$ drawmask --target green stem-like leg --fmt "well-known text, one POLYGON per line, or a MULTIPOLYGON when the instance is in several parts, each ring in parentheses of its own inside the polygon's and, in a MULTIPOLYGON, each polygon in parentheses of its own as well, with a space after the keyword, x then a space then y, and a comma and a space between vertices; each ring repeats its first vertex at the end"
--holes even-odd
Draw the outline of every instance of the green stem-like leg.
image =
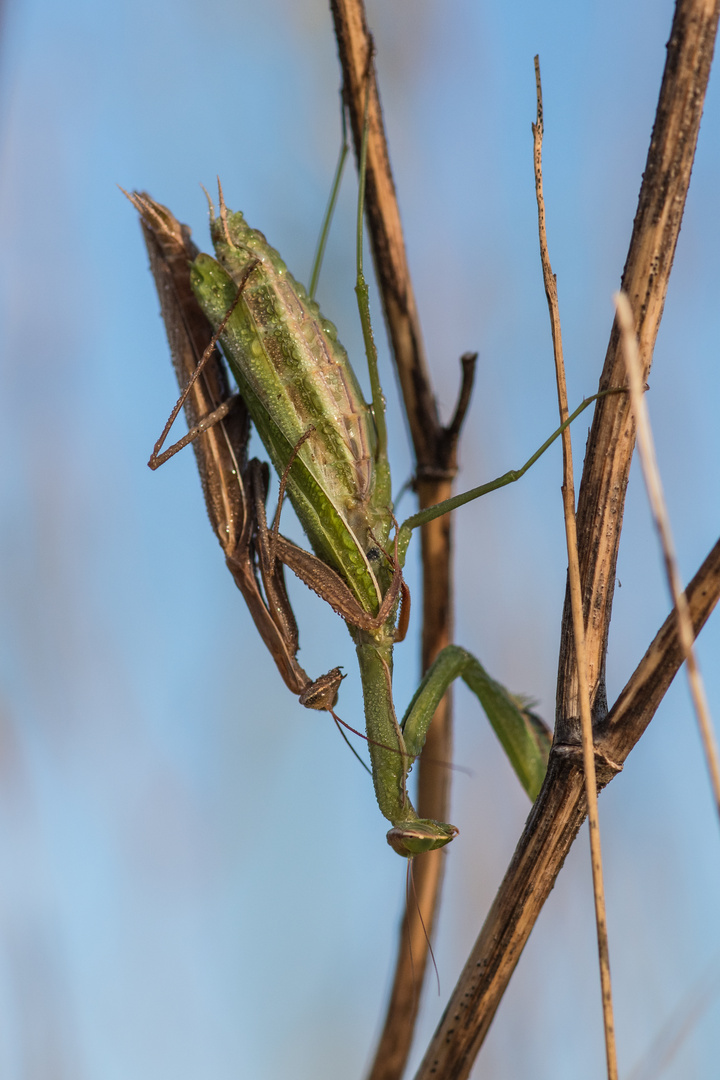
POLYGON ((418 512, 407 519, 401 526, 399 541, 400 558, 403 563, 412 530, 450 512, 490 492, 501 488, 519 480, 574 420, 594 401, 609 394, 626 392, 625 388, 610 388, 584 400, 581 404, 551 435, 527 461, 518 470, 510 470, 497 478, 418 512))
POLYGON ((500 684, 491 678, 476 658, 466 650, 451 644, 441 652, 425 675, 407 710, 401 726, 406 751, 413 759, 421 753, 430 723, 440 700, 450 685, 457 677, 461 677, 479 700, 509 759, 523 787, 532 800, 536 798, 545 775, 552 736, 545 724, 500 684))
POLYGON ((454 679, 461 676, 478 698, 526 792, 534 800, 544 779, 552 736, 542 721, 527 709, 500 684, 490 678, 478 660, 462 648, 452 645, 442 651, 426 674, 412 700, 401 725, 397 721, 392 700, 392 642, 368 641, 357 646, 363 689, 368 740, 374 785, 380 810, 393 825, 387 840, 398 853, 407 857, 444 846, 458 833, 453 825, 418 817, 407 793, 407 777, 413 762, 421 754, 432 718, 442 697, 454 679))

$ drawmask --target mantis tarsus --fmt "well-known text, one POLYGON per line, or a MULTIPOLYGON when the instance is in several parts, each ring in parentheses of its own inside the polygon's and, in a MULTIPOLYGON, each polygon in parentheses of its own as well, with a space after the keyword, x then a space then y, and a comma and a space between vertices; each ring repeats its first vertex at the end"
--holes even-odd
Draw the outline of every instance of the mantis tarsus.
POLYGON ((550 732, 540 720, 489 675, 475 657, 455 645, 445 649, 427 672, 400 723, 393 704, 392 675, 400 596, 406 594, 401 571, 414 529, 486 493, 518 480, 594 397, 585 401, 521 468, 414 515, 399 526, 393 517, 384 404, 362 270, 362 195, 358 215, 357 291, 373 400, 368 406, 335 330, 260 233, 248 227, 242 214, 228 212, 220 189, 219 216, 211 206, 211 232, 217 259, 194 252, 187 232, 164 207, 137 193, 130 196, 142 219, 152 258, 154 244, 163 284, 153 263, 158 290, 175 293, 175 307, 164 298, 163 311, 181 385, 190 380, 169 422, 206 380, 205 365, 218 366, 214 345, 219 340, 250 415, 314 550, 307 552, 280 535, 278 514, 270 530, 265 519, 267 466, 246 459, 247 428, 229 435, 227 425, 233 414, 227 387, 189 411, 190 432, 181 445, 217 421, 230 453, 224 458, 198 451, 210 515, 234 577, 287 685, 307 707, 333 711, 342 677, 337 667, 313 682, 297 662, 298 631, 282 578, 285 564, 342 616, 354 641, 360 668, 372 776, 380 810, 392 825, 386 839, 405 858, 446 845, 458 832, 455 826, 417 816, 406 790, 409 771, 422 750, 436 706, 452 681, 460 675, 480 701, 526 792, 534 799, 543 780, 550 746, 550 732), (187 342, 200 317, 211 327, 203 343, 195 336, 189 349, 195 360, 182 374, 175 355, 178 336, 187 342), (208 484, 222 507, 234 505, 232 521, 212 510, 208 484))

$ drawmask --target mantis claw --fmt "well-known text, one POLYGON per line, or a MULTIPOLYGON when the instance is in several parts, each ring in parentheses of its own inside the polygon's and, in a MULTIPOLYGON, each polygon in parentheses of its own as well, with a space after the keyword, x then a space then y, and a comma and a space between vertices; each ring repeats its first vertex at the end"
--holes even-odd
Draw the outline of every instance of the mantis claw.
POLYGON ((331 671, 308 684, 299 696, 300 704, 309 709, 332 711, 337 701, 341 682, 346 677, 342 672, 340 667, 334 667, 331 671))

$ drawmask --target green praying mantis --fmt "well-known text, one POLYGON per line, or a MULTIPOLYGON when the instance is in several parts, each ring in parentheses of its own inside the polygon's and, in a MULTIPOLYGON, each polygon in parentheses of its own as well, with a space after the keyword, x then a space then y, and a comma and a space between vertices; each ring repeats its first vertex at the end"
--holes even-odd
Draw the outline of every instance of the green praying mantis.
POLYGON ((362 263, 363 178, 367 131, 361 156, 358 219, 357 295, 371 385, 371 403, 367 403, 335 328, 264 237, 226 207, 220 187, 218 214, 209 199, 214 256, 198 253, 185 229, 165 207, 138 193, 128 196, 140 213, 179 381, 186 386, 150 459, 154 468, 187 442, 195 440, 208 510, 234 577, 287 685, 306 707, 333 712, 343 676, 339 667, 312 681, 297 661, 298 631, 284 585, 283 566, 287 566, 343 618, 354 642, 360 670, 371 772, 379 808, 391 825, 386 840, 397 853, 407 858, 447 845, 459 832, 454 825, 419 817, 408 794, 408 774, 422 751, 435 710, 449 685, 460 676, 479 700, 528 796, 536 798, 546 770, 552 735, 542 721, 487 673, 475 656, 453 644, 444 649, 426 673, 400 721, 392 701, 393 648, 406 631, 410 597, 402 576, 408 546, 415 529, 485 494, 518 480, 594 398, 586 399, 521 468, 397 522, 393 510, 385 412, 362 263), (281 482, 277 511, 270 527, 265 512, 269 481, 267 464, 246 460, 249 413, 281 482), (289 541, 279 532, 280 508, 287 493, 310 544, 312 554, 289 541), (173 447, 160 453, 167 432, 184 403, 191 431, 173 447), (218 341, 236 382, 241 400, 230 393, 216 348, 218 341))

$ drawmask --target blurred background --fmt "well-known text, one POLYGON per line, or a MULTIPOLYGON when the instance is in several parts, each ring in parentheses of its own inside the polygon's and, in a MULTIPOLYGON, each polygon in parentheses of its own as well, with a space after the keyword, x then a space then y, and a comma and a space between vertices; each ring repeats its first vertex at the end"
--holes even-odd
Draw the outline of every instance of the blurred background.
MULTIPOLYGON (((298 277, 307 279, 339 145, 339 71, 329 12, 323 0, 123 0, 5 0, 0 47, 0 227, 2 238, 2 427, 0 687, 0 1076, 5 1080, 196 1080, 360 1077, 370 1058, 388 988, 405 889, 405 864, 388 849, 371 785, 325 715, 306 712, 286 690, 259 640, 207 522, 191 451, 152 474, 144 465, 177 394, 136 214, 115 186, 146 189, 192 227, 196 242, 207 247, 206 203, 199 186, 222 178, 228 203, 264 231, 298 277)), ((533 55, 540 52, 545 98, 545 185, 551 258, 558 278, 571 404, 594 392, 606 346, 657 100, 673 6, 669 0, 485 3, 462 0, 369 0, 387 129, 429 357, 444 418, 454 406, 462 351, 481 352, 475 395, 462 442, 459 487, 477 484, 523 462, 557 424, 551 345, 538 250, 530 126, 535 114, 533 55)), ((620 1064, 623 1076, 714 1077, 720 1048, 720 864, 717 825, 683 674, 677 679, 650 729, 600 802, 620 1064), (672 1060, 654 1040, 679 1032, 672 1060)), ((649 401, 683 575, 688 580, 718 536, 720 520, 719 220, 720 98, 717 73, 710 85, 692 183, 652 375, 649 401)), ((518 484, 457 514, 457 640, 552 722, 565 560, 558 448, 518 484)), ((473 1076, 601 1079, 604 1061, 588 852, 584 832, 573 849, 513 978, 473 1076)), ((474 700, 459 688, 455 761, 472 772, 456 774, 452 819, 462 833, 450 851, 436 948, 442 996, 429 981, 413 1061, 417 1064, 512 854, 529 807, 474 700)), ((644 492, 634 470, 628 498, 609 651, 609 698, 614 700, 670 608, 644 492)), ((339 714, 356 727, 363 718, 351 642, 333 613, 293 579, 304 666, 311 674, 346 665, 339 714)), ((361 367, 363 360, 353 289, 354 176, 348 169, 320 289, 320 302, 361 367)), ((411 462, 376 302, 397 489, 409 477, 411 462)), ((720 620, 716 614, 698 643, 710 700, 720 713, 720 620)), ((403 709, 418 680, 418 642, 413 637, 397 651, 397 701, 403 709)), ((578 471, 589 420, 573 428, 578 471)), ((417 567, 411 556, 407 577, 417 596, 417 567)), ((283 528, 299 539, 287 508, 283 528)))

